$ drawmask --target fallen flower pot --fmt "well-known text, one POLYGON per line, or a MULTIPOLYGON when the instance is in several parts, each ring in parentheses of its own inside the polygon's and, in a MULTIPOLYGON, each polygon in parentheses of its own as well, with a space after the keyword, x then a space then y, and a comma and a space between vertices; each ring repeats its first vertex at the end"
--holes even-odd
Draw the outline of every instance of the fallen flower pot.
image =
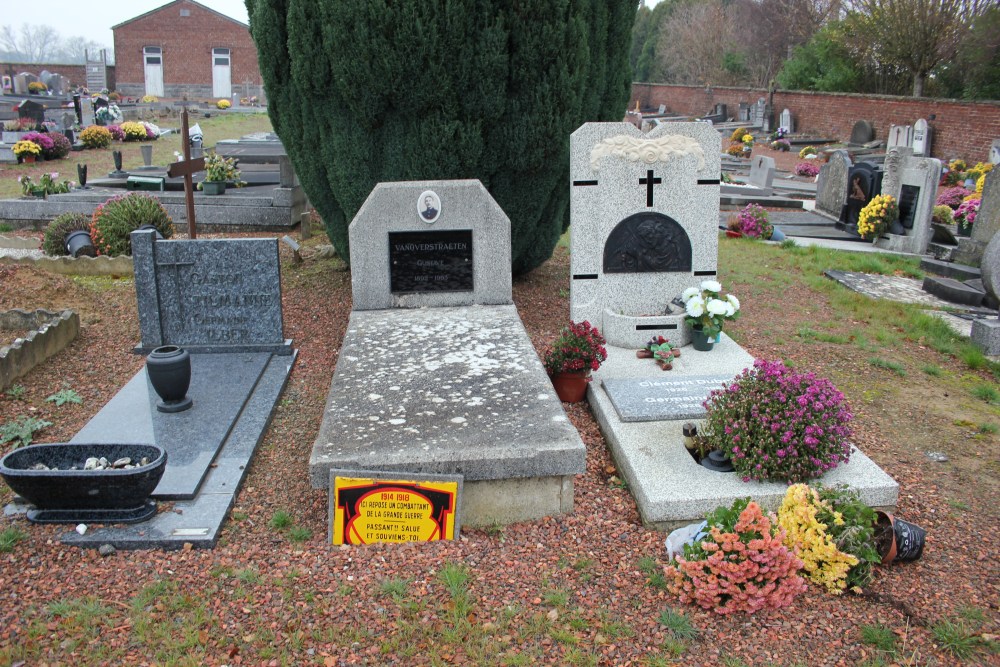
POLYGON ((912 561, 920 558, 925 544, 926 532, 923 528, 911 523, 895 517, 890 513, 878 510, 875 536, 877 549, 882 559, 882 564, 888 564, 895 560, 904 561, 912 561))
POLYGON ((39 523, 132 523, 146 520, 156 514, 156 502, 149 499, 165 470, 167 454, 160 446, 146 444, 98 444, 50 443, 18 448, 0 459, 0 475, 12 490, 35 507, 27 512, 28 520, 39 523), (128 459, 133 467, 110 467, 106 469, 84 469, 89 459, 102 459, 112 464, 128 459))

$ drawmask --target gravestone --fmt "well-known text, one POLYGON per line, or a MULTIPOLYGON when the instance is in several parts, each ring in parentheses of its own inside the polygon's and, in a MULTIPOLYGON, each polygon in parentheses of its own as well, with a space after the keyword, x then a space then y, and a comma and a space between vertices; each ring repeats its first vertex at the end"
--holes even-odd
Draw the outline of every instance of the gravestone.
POLYGON ((665 104, 660 104, 658 108, 658 114, 662 115, 666 112, 666 108, 665 104))
POLYGON ((32 120, 39 126, 45 121, 45 108, 42 104, 29 100, 24 100, 15 107, 18 113, 19 118, 28 118, 32 120))
POLYGON ((748 183, 760 189, 762 195, 769 196, 773 191, 773 182, 776 170, 776 164, 774 159, 770 157, 762 155, 758 155, 752 159, 750 172, 748 178, 748 183))
POLYGON ((502 524, 571 511, 573 500, 573 477, 585 470, 586 447, 565 415, 512 302, 510 222, 479 180, 381 183, 375 187, 349 226, 353 307, 328 396, 327 405, 309 463, 313 488, 328 488, 332 469, 381 471, 398 474, 463 474, 462 522, 471 525, 502 524))
POLYGON ((898 147, 909 148, 913 142, 913 126, 905 125, 891 125, 888 135, 887 142, 887 150, 898 147))
POLYGON ((967 238, 959 238, 959 246, 955 253, 955 261, 965 264, 974 265, 980 265, 987 246, 993 238, 1000 237, 1000 169, 993 169, 986 176, 980 208, 972 228, 971 237, 967 238))
POLYGON ((491 198, 483 199, 478 181, 449 182, 447 197, 435 190, 422 191, 385 184, 377 186, 360 210, 349 228, 349 238, 352 251, 352 290, 354 310, 459 306, 477 304, 498 305, 511 303, 510 238, 505 215, 491 198), (428 218, 428 200, 434 213, 428 218))
POLYGON ((629 126, 617 123, 587 123, 571 136, 571 276, 570 317, 575 321, 587 320, 599 328, 612 346, 639 348, 653 335, 663 335, 682 345, 688 335, 683 323, 682 309, 674 310, 669 303, 685 289, 716 276, 718 247, 720 134, 710 126, 698 122, 663 125, 644 135, 629 126))
POLYGON ((756 125, 763 125, 766 111, 766 99, 761 96, 752 108, 751 124, 756 125))
POLYGON ((739 105, 739 112, 738 122, 746 122, 750 120, 750 103, 740 102, 739 105))
POLYGON ((925 119, 919 119, 913 126, 912 148, 915 156, 920 157, 925 157, 931 155, 932 135, 932 130, 925 119))
POLYGON ((859 120, 853 126, 849 142, 854 145, 862 145, 874 141, 875 133, 871 123, 865 120, 859 120))
POLYGON ((847 196, 848 175, 853 163, 848 152, 844 150, 836 150, 829 157, 828 161, 821 168, 818 176, 816 198, 816 210, 838 219, 840 218, 847 196))
POLYGON ((881 193, 895 197, 898 201, 900 215, 898 225, 875 243, 879 247, 890 251, 921 254, 925 252, 933 234, 931 224, 941 170, 941 160, 914 156, 909 148, 894 148, 888 151, 884 164, 881 193))
POLYGON ((237 239, 168 241, 155 239, 153 230, 133 232, 131 236, 141 340, 137 350, 144 353, 165 345, 178 345, 192 352, 270 352, 280 354, 291 354, 291 341, 284 338, 282 317, 278 243, 276 239, 237 239))
POLYGON ((861 162, 851 167, 848 173, 846 196, 837 227, 851 234, 859 236, 857 226, 860 212, 876 194, 881 191, 882 172, 880 168, 869 163, 861 162))
POLYGON ((786 132, 790 134, 794 133, 794 126, 792 114, 789 109, 786 108, 781 112, 780 117, 779 128, 783 128, 786 132))
POLYGON ((991 146, 989 157, 989 161, 993 164, 1000 164, 1000 139, 994 139, 991 146))

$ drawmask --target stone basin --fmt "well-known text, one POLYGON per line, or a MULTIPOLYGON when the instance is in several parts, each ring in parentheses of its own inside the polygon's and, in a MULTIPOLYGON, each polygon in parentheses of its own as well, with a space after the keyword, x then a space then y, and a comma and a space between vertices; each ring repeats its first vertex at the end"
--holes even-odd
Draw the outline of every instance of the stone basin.
POLYGON ((132 523, 149 519, 156 511, 156 502, 148 499, 165 471, 167 456, 162 447, 148 444, 98 444, 51 443, 27 446, 10 452, 0 460, 0 474, 13 491, 36 507, 27 513, 29 520, 41 523, 117 522, 132 523), (137 462, 146 457, 151 463, 129 469, 82 470, 89 457, 105 458, 112 462, 125 457, 137 462), (56 470, 32 470, 39 463, 56 470), (78 470, 69 470, 74 465, 78 470))

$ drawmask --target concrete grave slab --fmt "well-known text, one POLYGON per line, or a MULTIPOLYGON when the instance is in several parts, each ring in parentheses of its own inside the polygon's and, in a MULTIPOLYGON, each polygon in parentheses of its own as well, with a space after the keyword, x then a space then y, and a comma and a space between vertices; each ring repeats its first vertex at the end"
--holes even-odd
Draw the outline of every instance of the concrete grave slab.
POLYGON ((572 508, 572 476, 585 471, 585 448, 575 428, 569 422, 513 306, 473 306, 449 308, 354 311, 349 322, 328 397, 327 406, 308 466, 313 488, 327 488, 330 469, 366 469, 405 473, 460 474, 464 476, 463 523, 476 525, 523 520, 568 511, 572 508), (388 341, 392 354, 384 352, 388 341), (512 491, 528 495, 518 498, 512 491))

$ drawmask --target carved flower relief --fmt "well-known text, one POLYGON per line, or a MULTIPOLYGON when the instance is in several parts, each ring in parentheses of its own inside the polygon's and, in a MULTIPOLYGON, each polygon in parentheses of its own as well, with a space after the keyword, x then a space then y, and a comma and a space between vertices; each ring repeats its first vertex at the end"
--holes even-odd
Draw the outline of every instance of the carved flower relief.
POLYGON ((625 135, 621 135, 604 139, 592 149, 590 161, 592 170, 598 171, 601 158, 608 156, 615 156, 629 161, 650 164, 669 161, 676 158, 693 157, 698 161, 698 169, 703 169, 705 165, 704 151, 696 139, 679 135, 669 135, 653 138, 642 138, 625 135))

